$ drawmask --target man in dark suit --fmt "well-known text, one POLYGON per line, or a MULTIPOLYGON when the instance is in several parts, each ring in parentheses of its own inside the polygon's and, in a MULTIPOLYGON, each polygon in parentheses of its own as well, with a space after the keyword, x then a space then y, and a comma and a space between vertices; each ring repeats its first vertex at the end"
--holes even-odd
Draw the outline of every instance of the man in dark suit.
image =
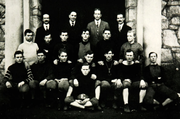
POLYGON ((37 29, 36 32, 35 42, 38 44, 39 47, 43 41, 44 43, 44 39, 46 33, 47 35, 47 32, 51 34, 52 36, 52 40, 56 40, 58 36, 57 34, 57 30, 50 24, 50 18, 49 14, 44 14, 43 17, 43 21, 42 19, 43 23, 42 26, 37 29))
POLYGON ((103 32, 105 29, 109 29, 110 28, 108 22, 101 20, 102 14, 101 15, 101 10, 96 8, 94 11, 94 16, 95 20, 89 23, 88 22, 87 29, 90 30, 91 34, 90 33, 91 38, 90 39, 90 43, 95 46, 96 46, 97 43, 101 40, 103 40, 103 35, 102 37, 103 32))
POLYGON ((62 29, 66 29, 68 33, 69 37, 67 42, 73 45, 77 45, 81 40, 81 33, 82 29, 81 28, 82 24, 77 20, 77 13, 75 11, 71 11, 69 15, 69 19, 68 22, 67 22, 62 25, 62 29))
MULTIPOLYGON (((123 14, 119 13, 118 15, 117 13, 117 22, 113 28, 112 31, 112 39, 115 40, 115 44, 116 43, 118 48, 122 48, 121 47, 125 42, 127 42, 127 33, 130 29, 131 31, 131 27, 127 26, 125 22, 125 18, 124 18, 123 14)), ((120 49, 116 50, 119 51, 119 50, 120 49)), ((119 55, 119 52, 118 53, 119 55)))

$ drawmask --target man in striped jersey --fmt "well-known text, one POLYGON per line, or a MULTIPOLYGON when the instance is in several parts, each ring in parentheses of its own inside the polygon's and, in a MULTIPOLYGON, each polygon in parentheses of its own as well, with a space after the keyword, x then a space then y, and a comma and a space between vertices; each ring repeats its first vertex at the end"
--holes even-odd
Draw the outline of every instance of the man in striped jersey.
POLYGON ((33 76, 30 68, 23 60, 23 52, 19 51, 16 51, 14 54, 15 63, 9 66, 7 71, 5 75, 5 79, 6 83, 5 84, 7 88, 7 90, 10 94, 10 95, 13 100, 11 101, 16 101, 16 97, 17 99, 19 95, 20 95, 22 99, 22 107, 25 103, 25 97, 27 96, 27 92, 28 94, 30 88, 34 88, 30 86, 36 82, 33 80, 33 76))

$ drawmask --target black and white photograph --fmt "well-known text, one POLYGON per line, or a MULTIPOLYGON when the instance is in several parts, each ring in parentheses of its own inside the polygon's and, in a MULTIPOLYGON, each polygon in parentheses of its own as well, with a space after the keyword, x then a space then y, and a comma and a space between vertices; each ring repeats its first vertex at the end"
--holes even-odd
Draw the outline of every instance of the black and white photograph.
POLYGON ((87 1, 69 0, 0 0, 0 118, 3 119, 122 119, 178 119, 180 115, 180 0, 91 0, 87 1))

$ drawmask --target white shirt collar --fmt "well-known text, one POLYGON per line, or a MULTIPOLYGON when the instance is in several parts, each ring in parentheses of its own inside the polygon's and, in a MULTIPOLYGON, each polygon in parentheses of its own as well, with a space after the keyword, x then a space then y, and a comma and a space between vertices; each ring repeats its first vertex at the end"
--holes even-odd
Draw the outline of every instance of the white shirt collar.
MULTIPOLYGON (((70 19, 69 22, 72 27, 72 21, 70 19)), ((74 25, 75 25, 76 21, 73 21, 74 25)))
POLYGON ((48 24, 43 24, 45 31, 47 26, 48 30, 50 25, 48 24))
POLYGON ((95 23, 97 26, 97 21, 99 26, 101 22, 101 19, 97 20, 95 18, 95 23))

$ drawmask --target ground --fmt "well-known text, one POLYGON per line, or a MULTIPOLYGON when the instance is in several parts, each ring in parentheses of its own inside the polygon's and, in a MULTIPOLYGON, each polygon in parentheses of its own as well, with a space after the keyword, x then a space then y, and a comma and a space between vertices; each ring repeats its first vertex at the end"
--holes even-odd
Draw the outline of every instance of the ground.
POLYGON ((9 111, 6 111, 0 118, 3 119, 121 119, 119 118, 126 119, 174 119, 179 118, 180 112, 180 111, 175 110, 167 111, 159 111, 151 112, 153 111, 144 112, 140 112, 124 113, 121 109, 117 110, 115 110, 111 108, 105 108, 104 111, 92 112, 93 111, 75 109, 67 111, 58 111, 53 108, 52 109, 40 107, 33 107, 35 108, 25 109, 18 109, 20 108, 9 109, 9 111))

